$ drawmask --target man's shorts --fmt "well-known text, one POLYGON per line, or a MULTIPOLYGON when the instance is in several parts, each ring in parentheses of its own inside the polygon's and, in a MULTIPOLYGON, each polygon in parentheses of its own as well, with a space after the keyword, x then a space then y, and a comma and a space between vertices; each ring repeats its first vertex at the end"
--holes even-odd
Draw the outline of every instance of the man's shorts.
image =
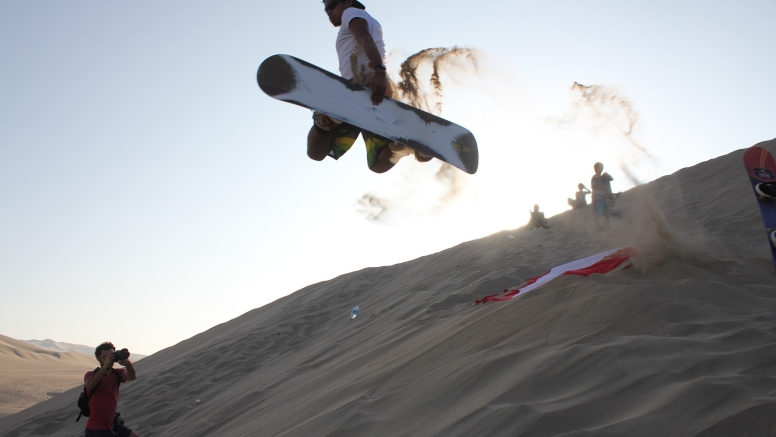
POLYGON ((608 216, 609 212, 608 205, 606 199, 597 199, 593 201, 594 211, 594 217, 603 217, 608 216))
MULTIPOLYGON (((390 140, 353 126, 343 122, 341 125, 334 129, 334 135, 332 140, 330 156, 336 160, 347 152, 352 147, 360 132, 366 146, 368 167, 372 168, 381 152, 388 146, 390 140)), ((351 68, 356 73, 351 80, 356 83, 368 88, 374 73, 363 66, 360 69, 353 65, 351 68)), ((397 87, 389 77, 388 80, 388 85, 390 89, 390 95, 395 95, 397 87)), ((355 62, 355 58, 351 58, 351 63, 355 62)))
POLYGON ((360 133, 363 137, 367 152, 367 163, 369 168, 372 168, 383 149, 388 146, 390 141, 385 138, 343 122, 343 123, 333 130, 334 134, 332 138, 331 149, 329 156, 337 160, 349 150, 358 138, 360 133))
POLYGON ((128 437, 132 434, 132 430, 124 426, 123 422, 118 416, 114 419, 113 430, 91 430, 88 428, 85 429, 85 437, 128 437))

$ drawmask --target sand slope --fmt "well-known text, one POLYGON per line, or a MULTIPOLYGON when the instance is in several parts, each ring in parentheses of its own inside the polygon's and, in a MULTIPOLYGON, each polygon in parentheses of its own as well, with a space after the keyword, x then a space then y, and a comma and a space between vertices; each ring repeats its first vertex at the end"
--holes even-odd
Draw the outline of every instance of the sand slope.
POLYGON ((0 335, 0 417, 15 413, 50 398, 54 395, 70 389, 82 383, 82 379, 85 369, 90 370, 98 366, 95 358, 76 352, 54 352, 25 342, 0 335))
MULTIPOLYGON (((151 356, 138 363, 140 379, 123 387, 119 406, 129 425, 144 436, 657 436, 769 435, 776 425, 776 277, 755 202, 741 162, 741 150, 625 192, 617 205, 626 215, 604 234, 593 230, 590 209, 570 211, 550 219, 551 229, 506 231, 402 264, 362 270, 311 286, 151 356), (473 300, 515 285, 560 264, 625 244, 650 255, 637 260, 637 267, 606 275, 560 277, 541 289, 509 302, 473 306, 473 300), (362 311, 354 321, 346 321, 349 310, 358 303, 362 311)), ((83 424, 75 424, 74 390, 0 421, 0 433, 7 437, 35 435, 74 436, 82 434, 83 424)))

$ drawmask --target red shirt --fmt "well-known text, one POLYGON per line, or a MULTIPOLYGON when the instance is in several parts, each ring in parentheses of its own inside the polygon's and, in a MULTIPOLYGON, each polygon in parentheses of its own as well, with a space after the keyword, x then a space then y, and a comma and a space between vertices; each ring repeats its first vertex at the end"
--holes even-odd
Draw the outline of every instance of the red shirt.
MULTIPOLYGON (((87 395, 91 395, 89 402, 90 415, 86 425, 89 430, 112 430, 118 403, 119 395, 119 383, 116 382, 117 377, 121 382, 121 375, 126 372, 126 369, 120 368, 114 369, 108 374, 103 375, 98 385, 94 388, 93 392, 87 389, 87 395)), ((85 374, 84 379, 85 385, 89 380, 95 371, 90 371, 85 374)))

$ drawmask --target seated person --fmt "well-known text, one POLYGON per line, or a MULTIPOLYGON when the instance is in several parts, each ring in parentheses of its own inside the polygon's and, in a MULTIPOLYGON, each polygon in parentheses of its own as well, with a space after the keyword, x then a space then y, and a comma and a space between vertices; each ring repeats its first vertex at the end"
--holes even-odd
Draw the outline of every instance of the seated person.
POLYGON ((568 204, 574 209, 582 208, 587 205, 586 195, 591 193, 591 191, 585 187, 581 182, 578 186, 579 191, 575 193, 577 194, 575 199, 568 198, 568 204))
POLYGON ((530 215, 530 219, 528 225, 527 225, 529 229, 544 228, 548 228, 548 223, 544 216, 544 213, 539 211, 539 205, 534 205, 534 210, 532 211, 529 210, 530 215))

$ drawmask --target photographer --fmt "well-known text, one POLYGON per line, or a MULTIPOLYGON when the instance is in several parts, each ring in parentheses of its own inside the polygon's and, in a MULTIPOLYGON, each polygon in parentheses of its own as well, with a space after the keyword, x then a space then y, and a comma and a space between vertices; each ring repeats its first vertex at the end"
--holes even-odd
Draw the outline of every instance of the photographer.
POLYGON ((85 388, 89 399, 89 409, 91 413, 86 425, 85 437, 141 437, 136 433, 124 426, 123 422, 117 414, 117 408, 119 396, 119 384, 136 379, 136 372, 129 358, 129 353, 126 349, 116 352, 114 345, 109 341, 98 346, 95 351, 95 355, 101 366, 97 371, 87 372, 84 377, 85 388), (113 366, 116 362, 125 368, 114 369, 113 366))

